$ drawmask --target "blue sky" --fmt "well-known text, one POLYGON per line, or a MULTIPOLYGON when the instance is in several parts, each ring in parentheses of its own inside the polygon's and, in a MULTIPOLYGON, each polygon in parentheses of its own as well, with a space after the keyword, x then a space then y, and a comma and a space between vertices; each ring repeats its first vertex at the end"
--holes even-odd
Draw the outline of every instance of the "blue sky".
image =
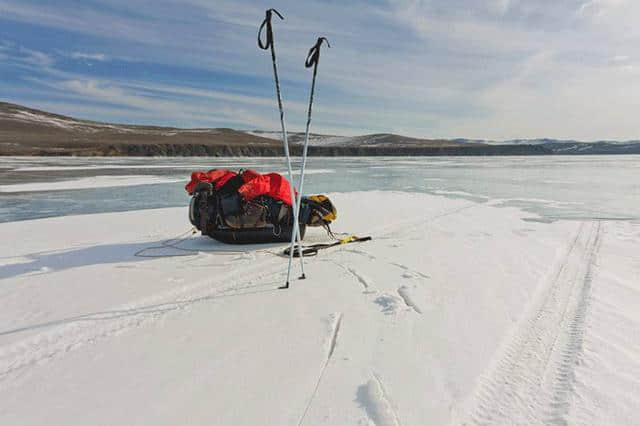
POLYGON ((384 131, 429 138, 456 137, 499 139, 547 137, 583 139, 640 139, 640 25, 640 3, 636 0, 433 0, 312 1, 164 0, 0 0, 0 99, 54 112, 101 121, 193 127, 223 127, 278 130, 279 126, 269 55, 256 46, 256 32, 267 7, 276 7, 286 18, 273 23, 289 129, 303 131, 311 72, 303 67, 306 53, 320 34, 328 37, 333 48, 323 50, 318 79, 312 132, 349 135, 384 131))

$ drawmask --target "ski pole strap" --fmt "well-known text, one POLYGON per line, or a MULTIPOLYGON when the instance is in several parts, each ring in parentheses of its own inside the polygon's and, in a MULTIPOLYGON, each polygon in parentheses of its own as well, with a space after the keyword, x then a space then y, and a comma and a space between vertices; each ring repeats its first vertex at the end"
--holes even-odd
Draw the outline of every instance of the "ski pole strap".
POLYGON ((309 50, 308 55, 305 61, 305 68, 309 68, 313 66, 318 63, 320 55, 320 48, 323 41, 326 41, 328 47, 330 48, 330 45, 328 41, 325 37, 319 37, 315 45, 309 50))
POLYGON ((274 9, 268 9, 265 13, 265 18, 259 28, 258 35, 258 44, 261 49, 266 50, 270 48, 273 44, 273 35, 271 19, 272 17, 272 13, 275 13, 280 19, 284 19, 282 15, 278 11, 274 9), (262 37, 262 32, 266 27, 266 39, 263 44, 262 37))
MULTIPOLYGON (((373 238, 371 236, 359 237, 352 235, 334 243, 326 244, 317 244, 305 247, 302 247, 302 256, 304 257, 313 256, 317 255, 319 250, 325 249, 337 246, 355 242, 363 242, 371 240, 373 238)), ((298 245, 293 248, 294 257, 299 257, 298 245)), ((286 248, 284 251, 284 255, 290 256, 290 248, 286 248)))

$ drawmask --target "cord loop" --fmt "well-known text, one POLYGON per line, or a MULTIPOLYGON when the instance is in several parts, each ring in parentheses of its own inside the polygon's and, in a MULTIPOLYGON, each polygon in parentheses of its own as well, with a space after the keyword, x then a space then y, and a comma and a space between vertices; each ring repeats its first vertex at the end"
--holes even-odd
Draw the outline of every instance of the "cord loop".
POLYGON ((274 13, 282 20, 284 20, 283 16, 275 9, 268 9, 265 13, 265 18, 259 28, 258 35, 258 45, 261 49, 266 50, 270 48, 273 44, 273 35, 271 19, 272 19, 272 13, 274 13), (266 39, 263 44, 262 37, 262 32, 266 27, 266 39))
POLYGON ((319 60, 320 54, 320 48, 324 40, 330 49, 329 41, 324 37, 319 37, 315 45, 309 50, 308 55, 305 61, 305 68, 309 68, 317 64, 319 60))

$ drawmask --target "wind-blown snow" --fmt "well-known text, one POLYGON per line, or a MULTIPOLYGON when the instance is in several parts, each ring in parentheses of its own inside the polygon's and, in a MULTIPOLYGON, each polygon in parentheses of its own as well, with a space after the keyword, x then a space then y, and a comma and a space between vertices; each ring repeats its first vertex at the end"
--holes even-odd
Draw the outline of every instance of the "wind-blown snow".
MULTIPOLYGON (((76 166, 30 166, 13 169, 13 171, 29 172, 38 171, 82 171, 118 169, 180 169, 197 170, 203 167, 200 165, 183 165, 177 164, 175 165, 98 165, 76 166)), ((331 169, 306 169, 304 174, 328 174, 335 173, 335 170, 331 169)), ((300 170, 293 170, 293 175, 300 175, 300 170)), ((233 164, 229 165, 225 164, 223 168, 232 168, 233 164)), ((287 174, 287 171, 279 171, 276 173, 287 174)))
POLYGON ((49 182, 41 182, 18 184, 0 185, 0 193, 33 192, 90 188, 115 187, 154 184, 160 183, 183 182, 185 178, 169 178, 156 176, 134 175, 106 175, 102 176, 87 177, 69 180, 65 180, 49 182))
POLYGON ((97 165, 75 166, 29 166, 16 168, 12 170, 18 172, 49 171, 78 171, 93 170, 126 169, 187 169, 192 170, 200 168, 202 165, 186 164, 164 165, 138 165, 134 164, 130 165, 118 165, 114 164, 112 165, 97 165))
MULTIPOLYGON (((527 214, 519 210, 423 194, 363 192, 330 195, 339 210, 333 231, 373 236, 373 240, 324 250, 305 261, 307 280, 293 280, 290 290, 276 290, 284 282, 287 259, 278 255, 283 245, 227 246, 189 232, 186 207, 54 218, 0 224, 0 235, 11 244, 0 245, 0 424, 278 424, 361 424, 394 425, 500 423, 628 424, 635 421, 640 403, 640 313, 639 263, 640 223, 628 221, 560 221, 549 224, 522 220, 527 214)), ((322 229, 309 229, 308 242, 327 241, 322 229)))
MULTIPOLYGON (((335 173, 335 170, 331 169, 307 169, 309 170, 305 170, 305 175, 310 174, 331 174, 335 173)), ((288 175, 288 171, 277 171, 276 173, 282 174, 282 175, 286 176, 288 175)), ((295 175, 300 175, 300 170, 292 170, 292 174, 295 175)))

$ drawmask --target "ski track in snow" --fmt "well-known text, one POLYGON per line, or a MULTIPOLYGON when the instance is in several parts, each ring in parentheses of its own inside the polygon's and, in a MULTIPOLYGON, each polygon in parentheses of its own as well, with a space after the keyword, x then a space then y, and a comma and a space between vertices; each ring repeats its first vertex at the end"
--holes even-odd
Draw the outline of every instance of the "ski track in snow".
POLYGON ((357 280, 363 288, 365 293, 372 293, 376 291, 371 288, 373 285, 373 281, 369 278, 364 275, 354 268, 335 261, 331 261, 336 265, 342 269, 357 280))
POLYGON ((329 351, 327 357, 326 363, 328 363, 332 356, 337 345, 337 341, 342 319, 342 315, 343 314, 339 313, 334 315, 335 320, 332 329, 332 334, 330 342, 329 351))
POLYGON ((542 294, 538 293, 533 306, 524 315, 502 351, 502 356, 494 359, 492 365, 481 379, 477 390, 471 399, 471 410, 465 423, 488 424, 566 424, 565 416, 569 409, 575 383, 574 371, 576 364, 581 361, 583 337, 593 274, 593 270, 601 240, 601 222, 582 222, 565 255, 556 267, 549 284, 542 294))
POLYGON ((377 257, 366 252, 362 250, 356 249, 343 248, 342 251, 357 254, 366 258, 370 260, 375 260, 378 258, 377 257))
POLYGON ((40 329, 47 329, 0 349, 0 382, 22 371, 28 367, 49 361, 75 349, 102 339, 119 334, 169 313, 185 309, 196 303, 203 302, 217 298, 272 290, 263 284, 252 284, 257 278, 271 277, 279 273, 282 267, 277 260, 269 259, 244 269, 240 275, 235 271, 220 276, 214 280, 208 279, 197 282, 190 286, 186 286, 147 298, 131 304, 107 311, 82 315, 8 331, 0 331, 0 335, 40 329))
POLYGON ((410 268, 408 266, 398 263, 392 262, 391 265, 395 266, 405 271, 405 275, 402 275, 406 278, 413 278, 417 276, 424 279, 430 279, 430 276, 410 268))
POLYGON ((350 274, 357 279, 357 280, 363 287, 365 291, 369 290, 370 286, 372 282, 368 277, 366 277, 359 272, 354 268, 347 266, 345 266, 345 270, 350 274))

